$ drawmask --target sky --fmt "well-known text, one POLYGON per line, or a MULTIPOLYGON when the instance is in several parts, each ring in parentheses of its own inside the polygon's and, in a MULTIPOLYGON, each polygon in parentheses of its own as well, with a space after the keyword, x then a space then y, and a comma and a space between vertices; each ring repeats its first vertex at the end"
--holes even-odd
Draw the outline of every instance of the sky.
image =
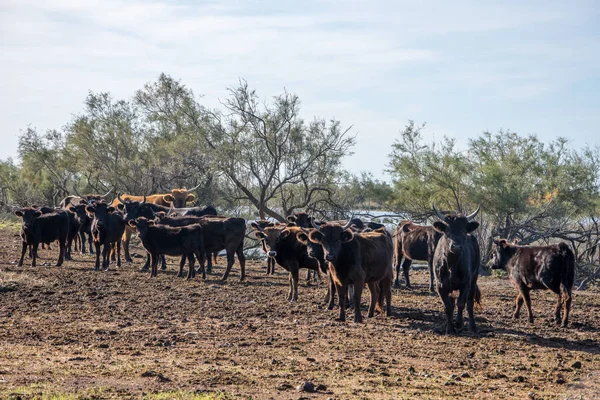
POLYGON ((366 171, 381 179, 390 179, 385 170, 392 144, 409 120, 426 124, 425 140, 439 140, 444 136, 456 138, 459 148, 484 131, 507 129, 523 134, 537 134, 544 142, 567 136, 573 148, 600 145, 600 1, 510 1, 494 2, 470 1, 278 1, 80 0, 0 0, 0 159, 17 156, 18 134, 29 126, 39 130, 60 129, 82 110, 87 92, 111 92, 114 97, 128 99, 147 82, 154 81, 162 71, 191 88, 204 106, 217 107, 241 77, 265 99, 287 90, 298 95, 302 103, 302 117, 338 118, 357 138, 354 154, 343 161, 346 168, 355 173, 366 171))

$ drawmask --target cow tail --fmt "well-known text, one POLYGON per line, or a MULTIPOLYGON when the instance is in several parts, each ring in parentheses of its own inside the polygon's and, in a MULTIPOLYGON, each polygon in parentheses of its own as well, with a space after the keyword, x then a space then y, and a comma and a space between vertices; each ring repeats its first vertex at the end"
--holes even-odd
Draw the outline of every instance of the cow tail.
POLYGON ((567 244, 561 242, 560 246, 561 250, 561 255, 563 256, 564 268, 562 269, 562 273, 560 287, 561 293, 570 295, 572 287, 574 282, 575 266, 575 258, 574 254, 567 244))
POLYGON ((478 285, 475 285, 474 302, 475 306, 474 308, 479 312, 483 312, 484 310, 481 293, 479 288, 478 285))

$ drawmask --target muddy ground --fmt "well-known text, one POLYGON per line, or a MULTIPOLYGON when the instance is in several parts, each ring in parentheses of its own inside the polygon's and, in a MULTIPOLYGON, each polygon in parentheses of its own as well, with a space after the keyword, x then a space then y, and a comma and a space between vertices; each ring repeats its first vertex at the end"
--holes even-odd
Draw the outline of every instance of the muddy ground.
POLYGON ((395 289, 393 299, 394 317, 377 316, 360 324, 334 321, 338 313, 323 308, 324 286, 302 284, 298 304, 287 303, 288 276, 279 266, 274 276, 265 276, 264 262, 249 261, 247 281, 240 282, 237 261, 228 282, 220 283, 223 260, 207 280, 186 281, 175 276, 175 261, 155 279, 137 271, 143 260, 104 272, 93 272, 93 256, 76 254, 60 268, 54 266, 58 251, 41 251, 43 267, 31 268, 29 259, 22 268, 16 266, 20 243, 12 227, 0 231, 0 398, 158 398, 162 399, 253 398, 363 398, 367 399, 390 398, 596 398, 600 397, 600 294, 596 289, 575 293, 570 327, 557 327, 551 319, 554 297, 551 293, 533 292, 533 308, 537 319, 532 326, 523 315, 518 321, 510 319, 515 293, 505 278, 480 277, 485 310, 477 313, 478 335, 465 331, 456 336, 442 335, 443 321, 441 300, 427 293, 428 271, 412 271, 415 290, 395 289), (316 393, 299 392, 297 387, 309 380, 319 389, 316 393))

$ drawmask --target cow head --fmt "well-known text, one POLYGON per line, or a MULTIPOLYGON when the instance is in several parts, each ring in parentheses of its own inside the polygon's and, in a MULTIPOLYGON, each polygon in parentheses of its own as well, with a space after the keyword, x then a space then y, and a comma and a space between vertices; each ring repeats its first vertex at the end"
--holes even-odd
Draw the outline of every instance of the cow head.
POLYGON ((86 208, 88 204, 84 199, 80 199, 77 201, 73 200, 67 207, 68 210, 75 214, 75 218, 79 224, 83 224, 88 221, 89 218, 86 211, 86 208))
POLYGON ((308 239, 312 242, 322 245, 324 253, 325 259, 330 262, 335 263, 340 253, 342 244, 352 241, 354 238, 354 232, 350 228, 352 221, 351 219, 343 226, 333 223, 326 223, 321 225, 314 221, 312 223, 314 230, 308 234, 308 239))
POLYGON ((102 200, 86 206, 86 211, 89 217, 93 219, 93 223, 94 229, 105 229, 107 225, 108 227, 110 215, 116 211, 116 208, 102 200))
POLYGON ((150 204, 146 202, 146 196, 144 195, 141 202, 136 201, 127 199, 123 199, 119 193, 116 198, 120 201, 119 207, 123 212, 125 216, 125 220, 130 221, 142 216, 148 218, 152 218, 153 211, 151 208, 150 204))
POLYGON ((256 231, 254 233, 257 239, 261 240, 264 244, 268 256, 273 258, 277 256, 277 248, 280 242, 285 239, 288 238, 291 233, 289 229, 285 226, 276 226, 276 225, 265 220, 251 223, 252 228, 256 231), (264 226, 266 227, 261 226, 261 222, 264 226))
POLYGON ((510 243, 507 239, 494 239, 494 244, 492 249, 491 260, 490 259, 492 269, 505 269, 508 261, 514 252, 514 243, 510 243))
POLYGON ((475 221, 470 220, 475 217, 480 210, 480 207, 473 213, 467 216, 463 216, 462 214, 449 215, 445 215, 441 213, 432 205, 433 210, 442 221, 438 221, 434 222, 433 226, 435 230, 443 234, 447 241, 448 245, 448 251, 453 254, 460 255, 468 233, 472 232, 479 227, 479 223, 475 221))
POLYGON ((137 229, 141 236, 145 236, 148 230, 148 227, 154 226, 156 222, 152 219, 148 219, 144 217, 140 217, 136 219, 128 221, 128 225, 133 228, 137 228, 137 229))
POLYGON ((197 189, 200 185, 200 184, 190 189, 181 188, 183 189, 172 189, 169 193, 164 195, 163 199, 166 203, 170 203, 173 207, 178 208, 184 208, 188 202, 192 202, 195 200, 196 196, 193 194, 191 192, 197 189))
POLYGON ((42 215, 42 211, 36 208, 32 207, 26 207, 15 211, 14 214, 22 219, 22 229, 24 233, 26 233, 31 230, 35 221, 38 217, 42 215))
POLYGON ((303 228, 308 228, 312 225, 313 217, 308 215, 306 212, 299 212, 289 216, 287 218, 288 221, 296 226, 303 228))

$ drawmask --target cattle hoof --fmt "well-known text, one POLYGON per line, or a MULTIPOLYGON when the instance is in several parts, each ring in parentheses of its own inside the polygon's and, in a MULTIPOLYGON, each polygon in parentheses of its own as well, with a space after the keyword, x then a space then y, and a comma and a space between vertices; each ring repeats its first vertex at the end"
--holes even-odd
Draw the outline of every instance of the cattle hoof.
POLYGON ((150 269, 149 268, 148 266, 144 266, 138 271, 141 272, 146 272, 150 269))

